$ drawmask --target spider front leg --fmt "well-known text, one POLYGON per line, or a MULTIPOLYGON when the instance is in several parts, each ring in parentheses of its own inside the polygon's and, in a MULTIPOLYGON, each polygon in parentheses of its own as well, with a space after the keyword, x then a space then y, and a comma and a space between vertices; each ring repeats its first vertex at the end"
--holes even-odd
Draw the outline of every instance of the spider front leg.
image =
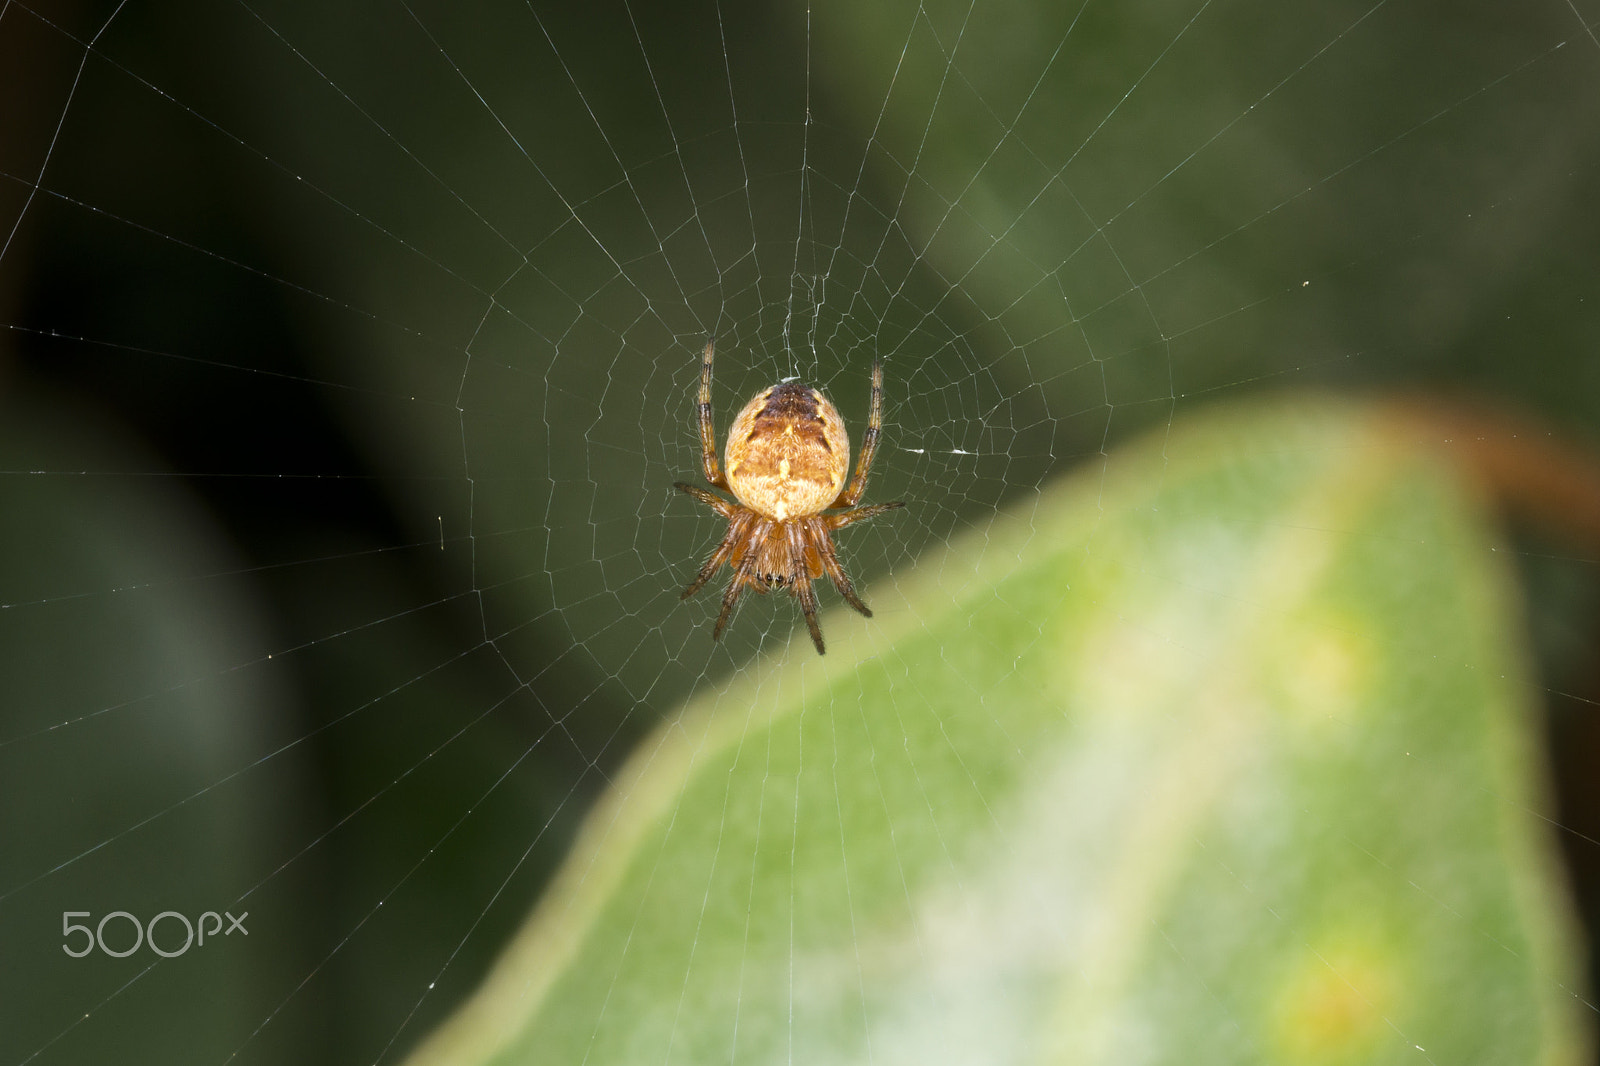
POLYGON ((736 509, 710 494, 678 482, 677 487, 714 506, 721 505, 717 510, 722 514, 725 507, 727 511, 726 516, 731 518, 729 528, 722 541, 704 564, 694 580, 681 594, 681 599, 689 598, 707 583, 717 570, 733 553, 742 541, 752 519, 748 512, 736 513, 736 509))
POLYGON ((743 546, 743 552, 733 563, 734 574, 724 594, 720 612, 713 631, 713 640, 718 640, 732 614, 734 607, 744 587, 751 582, 763 554, 761 546, 771 531, 773 523, 769 520, 752 518, 746 523, 735 523, 741 530, 748 529, 748 536, 741 534, 738 543, 731 543, 735 531, 730 527, 729 540, 730 554, 743 546))
MULTIPOLYGON (((810 537, 814 549, 823 569, 843 598, 864 617, 872 617, 872 612, 859 597, 838 559, 828 529, 828 520, 812 519, 810 537)), ((891 509, 899 504, 882 506, 886 509, 891 509)))
POLYGON ((812 582, 808 557, 811 553, 811 530, 809 524, 796 521, 787 526, 787 547, 790 587, 800 603, 814 645, 819 655, 825 654, 825 644, 817 617, 818 601, 812 582))
POLYGON ((702 358, 698 405, 698 424, 701 440, 703 474, 708 484, 720 489, 729 490, 729 485, 720 470, 717 453, 711 398, 711 385, 714 350, 714 341, 708 340, 702 358))

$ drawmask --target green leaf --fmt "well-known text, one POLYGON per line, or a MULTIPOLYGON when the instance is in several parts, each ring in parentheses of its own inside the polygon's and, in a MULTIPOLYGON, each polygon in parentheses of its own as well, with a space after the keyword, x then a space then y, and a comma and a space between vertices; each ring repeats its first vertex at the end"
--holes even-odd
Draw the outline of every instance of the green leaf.
POLYGON ((414 1058, 414 1063, 988 1062, 1173 1063, 1409 1062, 1574 1063, 1587 1055, 1591 1014, 1579 999, 1578 935, 1558 888, 1530 688, 1508 576, 1470 493, 1390 413, 1353 406, 1305 404, 1233 410, 1175 428, 1006 511, 934 557, 907 561, 868 597, 879 613, 871 624, 833 613, 826 659, 810 655, 803 636, 694 701, 647 742, 591 818, 563 873, 477 996, 414 1058))

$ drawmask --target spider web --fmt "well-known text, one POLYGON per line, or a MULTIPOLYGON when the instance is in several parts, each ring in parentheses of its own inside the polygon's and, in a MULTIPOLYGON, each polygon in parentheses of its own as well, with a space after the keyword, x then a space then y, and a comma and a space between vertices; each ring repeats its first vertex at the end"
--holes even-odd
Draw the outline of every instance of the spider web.
MULTIPOLYGON (((688 697, 724 686, 762 657, 814 655, 791 600, 747 595, 721 644, 709 639, 717 593, 678 602, 721 525, 670 485, 700 479, 694 408, 700 346, 715 338, 718 433, 750 394, 798 377, 830 395, 859 445, 872 359, 885 363, 885 433, 864 503, 905 499, 908 507, 840 534, 841 559, 867 597, 1003 507, 1027 509, 1048 479, 1205 404, 1280 386, 1467 388, 1581 427, 1600 417, 1594 245, 1600 10, 1584 4, 1268 3, 1172 0, 1125 4, 631 5, 377 3, 77 4, 0 0, 0 311, 7 364, 3 611, 7 711, 2 720, 0 1062, 394 1062, 472 989, 547 880, 586 809, 652 727, 688 697), (64 958, 61 913, 249 911, 248 947, 224 938, 183 958, 64 958)), ((1554 715, 1582 736, 1593 704, 1558 694, 1579 687, 1591 562, 1534 548, 1526 550, 1554 715)), ((1576 820, 1565 841, 1580 868, 1600 852, 1576 820)), ((849 654, 843 615, 832 614, 829 654, 849 654)))

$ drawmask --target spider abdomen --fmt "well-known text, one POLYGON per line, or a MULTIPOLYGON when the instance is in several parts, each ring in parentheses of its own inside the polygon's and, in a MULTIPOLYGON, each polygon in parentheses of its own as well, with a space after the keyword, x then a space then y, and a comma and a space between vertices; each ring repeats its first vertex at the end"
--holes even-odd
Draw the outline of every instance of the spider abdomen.
POLYGON ((818 389, 791 382, 773 386, 759 393, 743 408, 730 428, 726 453, 727 481, 731 490, 744 506, 779 522, 820 513, 838 498, 849 468, 849 440, 838 410, 818 389))

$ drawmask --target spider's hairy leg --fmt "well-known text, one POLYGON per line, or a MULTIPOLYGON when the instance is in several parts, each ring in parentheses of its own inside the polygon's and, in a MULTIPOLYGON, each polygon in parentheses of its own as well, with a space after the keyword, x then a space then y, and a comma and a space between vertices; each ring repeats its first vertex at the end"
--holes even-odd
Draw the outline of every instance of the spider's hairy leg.
POLYGON ((674 487, 710 507, 723 517, 731 520, 740 508, 703 489, 680 482, 675 482, 674 487))
POLYGON ((811 544, 811 525, 806 522, 797 521, 787 524, 788 569, 791 589, 799 601, 814 645, 819 655, 825 654, 825 644, 817 617, 818 602, 809 571, 808 560, 811 544))
POLYGON ((825 572, 841 595, 852 607, 865 617, 872 617, 872 612, 859 597, 838 559, 824 519, 812 518, 810 538, 825 572))
MULTIPOLYGON (((732 555, 743 540, 747 529, 753 517, 749 512, 738 512, 734 514, 724 538, 702 567, 694 580, 681 594, 681 599, 687 599, 705 585, 723 563, 732 555)), ((692 493, 697 491, 685 486, 679 485, 692 493)))
POLYGON ((873 518, 883 513, 906 506, 903 500, 887 503, 860 507, 843 513, 825 516, 823 520, 827 529, 835 531, 865 520, 873 518))
POLYGON ((881 362, 875 360, 872 368, 869 418, 858 457, 854 477, 844 491, 830 504, 830 508, 854 506, 864 492, 878 445, 882 425, 883 375, 881 362))
POLYGON ((701 440, 703 473, 707 483, 716 488, 728 490, 729 486, 720 470, 717 453, 711 398, 711 384, 714 349, 714 341, 709 339, 702 355, 701 374, 698 401, 698 424, 701 440))
MULTIPOLYGON (((773 524, 770 520, 758 518, 752 515, 748 521, 735 524, 741 529, 748 529, 749 533, 740 535, 739 542, 729 549, 739 554, 734 566, 734 574, 723 596, 721 610, 713 631, 713 640, 719 639, 731 615, 733 609, 744 587, 751 582, 763 554, 761 547, 771 532, 773 524)), ((733 543, 734 531, 731 527, 727 543, 733 543)))

